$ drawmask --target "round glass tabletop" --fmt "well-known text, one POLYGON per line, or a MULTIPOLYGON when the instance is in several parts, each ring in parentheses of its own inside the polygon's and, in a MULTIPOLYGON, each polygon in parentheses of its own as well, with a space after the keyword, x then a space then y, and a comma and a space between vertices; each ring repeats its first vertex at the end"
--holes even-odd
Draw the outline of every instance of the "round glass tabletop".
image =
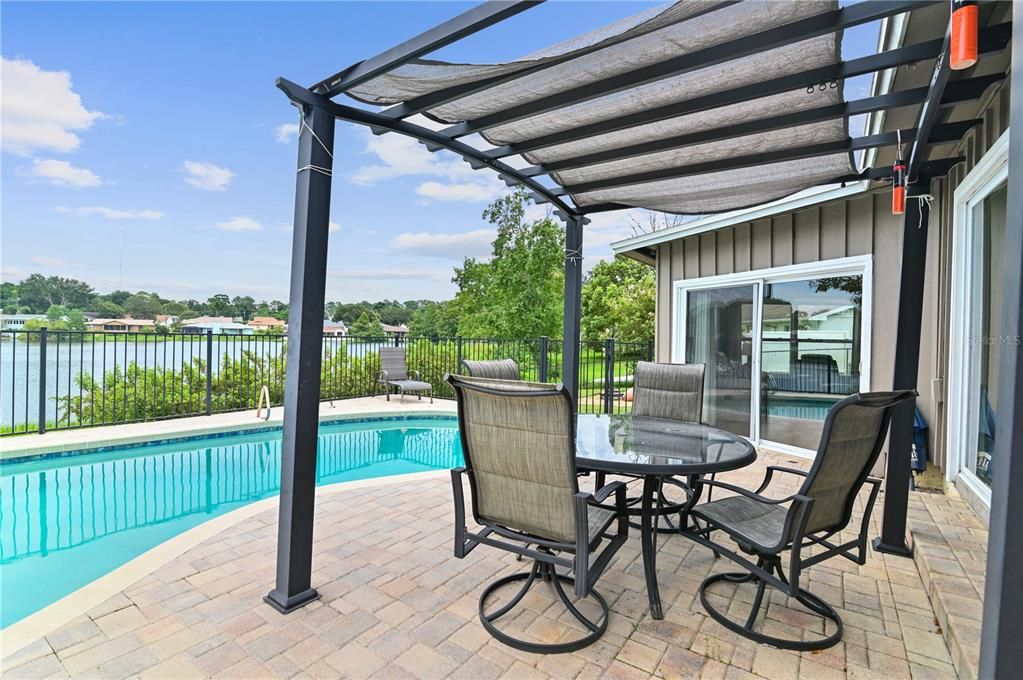
POLYGON ((755 462, 757 455, 754 446, 741 437, 708 425, 682 422, 664 419, 626 415, 582 415, 577 419, 577 464, 579 468, 604 472, 621 472, 635 474, 680 475, 710 473, 740 468, 755 462))

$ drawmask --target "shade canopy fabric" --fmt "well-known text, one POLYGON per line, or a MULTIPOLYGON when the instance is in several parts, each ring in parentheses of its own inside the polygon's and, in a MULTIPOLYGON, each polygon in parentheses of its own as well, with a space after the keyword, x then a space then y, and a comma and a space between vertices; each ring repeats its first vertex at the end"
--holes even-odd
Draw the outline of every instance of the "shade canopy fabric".
POLYGON ((843 80, 811 82, 765 96, 734 97, 735 92, 752 92, 749 86, 840 64, 842 28, 732 58, 725 58, 666 77, 657 76, 657 66, 676 57, 697 53, 837 10, 836 0, 747 0, 740 2, 713 0, 684 0, 647 11, 512 62, 491 64, 459 64, 422 60, 410 62, 346 91, 358 101, 384 106, 401 105, 452 127, 442 131, 454 137, 478 133, 491 145, 512 150, 534 165, 533 175, 550 177, 544 184, 557 187, 581 210, 604 205, 648 208, 672 213, 707 214, 760 204, 855 172, 846 117, 840 116, 703 143, 691 143, 678 137, 843 103, 843 80), (817 146, 824 152, 798 160, 771 160, 772 152, 817 146))

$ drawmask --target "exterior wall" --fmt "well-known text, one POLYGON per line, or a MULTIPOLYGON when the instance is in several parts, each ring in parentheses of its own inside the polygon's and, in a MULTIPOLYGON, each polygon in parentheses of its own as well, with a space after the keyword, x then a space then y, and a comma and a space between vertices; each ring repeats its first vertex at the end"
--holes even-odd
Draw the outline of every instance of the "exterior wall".
MULTIPOLYGON (((681 238, 657 245, 656 360, 670 362, 672 342, 673 282, 678 281, 851 256, 871 254, 873 259, 873 294, 870 380, 872 390, 890 389, 892 383, 901 263, 903 218, 891 215, 889 190, 877 190, 787 213, 681 238)), ((964 155, 967 161, 955 167, 948 177, 933 182, 934 209, 930 217, 919 378, 919 408, 930 426, 928 443, 931 459, 944 468, 945 455, 945 383, 947 379, 953 190, 1008 125, 1009 97, 1007 83, 993 89, 988 100, 981 105, 984 124, 973 129, 956 148, 952 155, 964 155)))

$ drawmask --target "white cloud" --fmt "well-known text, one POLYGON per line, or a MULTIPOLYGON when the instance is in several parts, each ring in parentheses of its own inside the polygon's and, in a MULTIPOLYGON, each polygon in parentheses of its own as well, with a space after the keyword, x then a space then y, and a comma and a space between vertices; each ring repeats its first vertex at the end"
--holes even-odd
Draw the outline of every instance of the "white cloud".
POLYGON ((182 164, 186 173, 185 182, 192 186, 207 191, 222 191, 226 189, 235 175, 231 170, 210 163, 191 161, 186 161, 182 164))
POLYGON ((11 282, 16 282, 26 277, 27 273, 21 268, 10 266, 2 266, 0 269, 0 281, 11 282))
POLYGON ((490 171, 474 171, 459 157, 444 151, 432 153, 411 138, 395 134, 376 136, 366 131, 366 153, 376 156, 379 163, 359 167, 349 179, 355 184, 368 185, 403 176, 423 176, 443 179, 447 182, 432 181, 421 184, 416 191, 422 198, 446 201, 486 201, 495 198, 504 188, 503 183, 490 171))
POLYGON ((164 216, 163 212, 145 209, 140 210, 132 209, 116 209, 99 206, 86 206, 71 208, 62 206, 55 208, 56 212, 75 215, 84 217, 97 216, 114 220, 157 220, 164 216))
POLYGON ((234 216, 225 221, 220 222, 215 225, 216 228, 224 231, 233 232, 260 231, 263 227, 259 222, 251 218, 238 216, 234 216))
POLYGON ((296 123, 286 123, 278 126, 275 130, 275 137, 277 142, 282 143, 289 143, 291 139, 298 136, 300 129, 299 125, 296 123))
POLYGON ((443 201, 471 201, 484 202, 492 200, 501 190, 500 182, 443 184, 435 181, 428 181, 416 187, 416 193, 425 198, 443 201))
POLYGON ((73 91, 71 76, 67 71, 45 71, 29 60, 1 58, 0 63, 0 80, 2 87, 0 94, 0 119, 2 123, 0 134, 3 150, 20 155, 30 155, 37 151, 68 153, 77 149, 82 141, 75 132, 90 128, 95 121, 106 117, 102 112, 86 110, 80 96, 73 91))
POLYGON ((59 258, 43 256, 34 256, 29 258, 30 263, 47 268, 58 268, 65 265, 65 261, 59 258))
POLYGON ((21 173, 27 176, 40 178, 56 185, 80 187, 88 187, 97 186, 102 183, 100 177, 88 169, 76 167, 67 161, 53 160, 37 160, 33 161, 32 166, 21 173))
POLYGON ((493 241, 496 237, 496 232, 491 229, 481 229, 468 232, 451 234, 426 232, 413 233, 409 232, 399 234, 388 242, 391 249, 422 255, 452 259, 460 259, 464 257, 485 257, 491 254, 493 241))

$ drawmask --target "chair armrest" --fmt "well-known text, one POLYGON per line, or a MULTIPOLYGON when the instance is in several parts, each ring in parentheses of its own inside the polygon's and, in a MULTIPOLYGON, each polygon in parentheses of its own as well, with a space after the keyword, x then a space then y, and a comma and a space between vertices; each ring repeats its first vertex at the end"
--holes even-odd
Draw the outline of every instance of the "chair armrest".
POLYGON ((777 505, 794 500, 801 497, 796 494, 780 499, 771 499, 763 496, 756 492, 723 482, 710 480, 702 480, 701 485, 717 488, 722 488, 766 504, 777 505))
POLYGON ((422 381, 422 376, 420 371, 416 370, 408 371, 408 375, 413 379, 418 381, 422 381))
POLYGON ((766 469, 764 478, 756 492, 758 494, 762 493, 769 485, 775 472, 782 472, 801 476, 805 478, 808 473, 802 470, 774 465, 769 465, 766 469))
POLYGON ((607 499, 611 494, 616 492, 620 488, 625 488, 626 486, 624 482, 620 481, 613 481, 595 492, 592 496, 593 502, 601 503, 607 499))
POLYGON ((378 370, 376 378, 377 382, 387 382, 389 378, 387 370, 378 370))

